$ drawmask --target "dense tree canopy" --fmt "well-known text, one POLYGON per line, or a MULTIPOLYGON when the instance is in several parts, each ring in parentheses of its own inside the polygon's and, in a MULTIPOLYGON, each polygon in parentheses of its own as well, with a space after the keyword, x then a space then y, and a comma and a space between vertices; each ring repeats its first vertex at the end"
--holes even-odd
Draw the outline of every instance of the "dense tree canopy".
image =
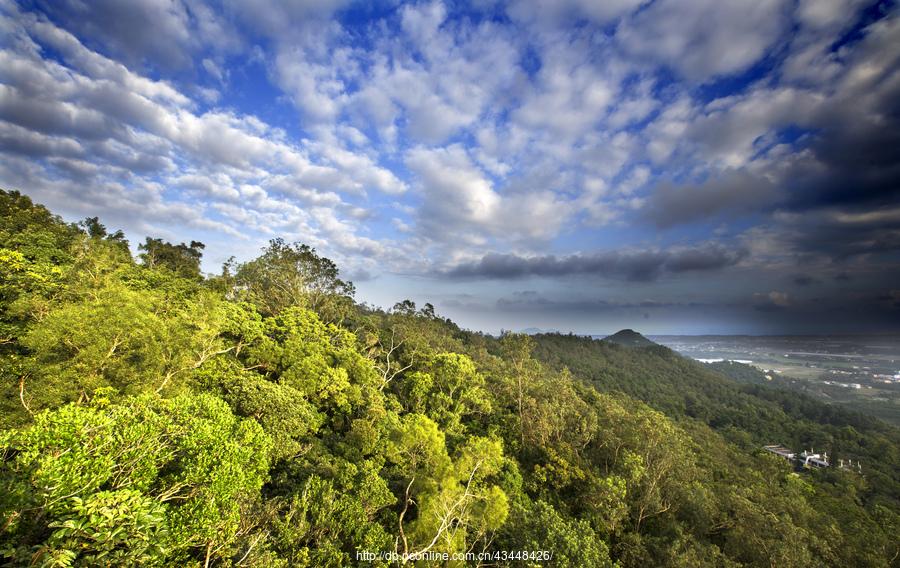
POLYGON ((201 243, 175 245, 148 237, 136 262, 119 232, 111 233, 95 218, 70 226, 18 193, 0 191, 0 557, 11 566, 329 566, 406 564, 403 554, 470 553, 468 559, 408 562, 420 565, 685 566, 889 566, 898 560, 898 432, 875 420, 834 410, 810 399, 794 404, 784 391, 738 382, 659 347, 625 347, 569 336, 488 336, 464 331, 426 307, 404 300, 387 312, 353 303, 353 285, 341 279, 337 267, 310 247, 274 240, 255 261, 228 264, 220 277, 200 276, 201 243), (766 442, 814 445, 865 463, 865 472, 795 471, 787 462, 758 450, 766 442), (361 561, 360 552, 397 553, 361 561), (523 551, 546 551, 551 557, 523 556, 523 551))
POLYGON ((202 250, 206 247, 202 242, 192 241, 188 244, 182 243, 176 245, 166 242, 161 239, 147 237, 145 242, 139 245, 139 250, 144 251, 140 254, 140 258, 145 265, 151 268, 158 267, 163 267, 174 272, 180 276, 188 278, 200 278, 200 263, 202 256, 202 250))

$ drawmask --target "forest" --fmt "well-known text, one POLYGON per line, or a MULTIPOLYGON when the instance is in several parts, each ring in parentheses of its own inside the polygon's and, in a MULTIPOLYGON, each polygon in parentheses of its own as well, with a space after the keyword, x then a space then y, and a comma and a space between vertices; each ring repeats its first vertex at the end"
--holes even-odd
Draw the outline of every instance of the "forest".
POLYGON ((96 217, 71 225, 17 191, 0 191, 0 562, 12 566, 193 566, 316 567, 412 565, 435 566, 893 566, 900 557, 900 431, 879 421, 790 392, 732 378, 657 345, 625 346, 568 334, 491 336, 462 329, 426 305, 405 300, 386 310, 357 302, 353 285, 341 278, 339 267, 309 246, 273 239, 254 260, 227 262, 216 276, 201 273, 202 242, 172 243, 150 236, 133 250, 122 232, 109 229, 96 217), (830 457, 861 461, 862 472, 829 468, 803 472, 760 448, 773 443, 828 451, 830 457), (481 560, 422 560, 424 553, 470 553, 481 560))

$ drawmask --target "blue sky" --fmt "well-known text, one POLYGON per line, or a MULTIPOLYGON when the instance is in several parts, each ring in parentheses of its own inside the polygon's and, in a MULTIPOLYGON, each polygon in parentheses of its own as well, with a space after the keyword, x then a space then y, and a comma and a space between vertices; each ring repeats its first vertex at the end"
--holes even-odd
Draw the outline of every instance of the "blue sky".
POLYGON ((896 3, 849 0, 610 0, 426 2, 119 0, 0 1, 0 187, 20 190, 71 220, 97 215, 110 227, 124 229, 134 244, 149 236, 207 243, 204 269, 215 273, 229 255, 248 260, 273 237, 308 243, 336 261, 359 288, 359 300, 387 307, 404 298, 427 302, 465 327, 487 330, 537 328, 596 334, 628 326, 649 333, 810 333, 898 331, 900 304, 900 25, 896 3))

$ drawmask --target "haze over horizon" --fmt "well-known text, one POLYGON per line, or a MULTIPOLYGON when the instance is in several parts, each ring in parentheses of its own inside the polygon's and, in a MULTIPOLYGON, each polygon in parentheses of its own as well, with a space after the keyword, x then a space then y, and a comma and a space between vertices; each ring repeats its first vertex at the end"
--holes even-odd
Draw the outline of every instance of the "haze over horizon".
POLYGON ((386 307, 406 298, 427 302, 465 328, 485 330, 537 328, 596 335, 628 327, 645 334, 812 334, 900 332, 900 9, 896 2, 845 0, 763 0, 756 2, 665 0, 370 3, 328 0, 264 3, 256 0, 0 1, 0 188, 21 191, 72 222, 96 214, 110 229, 123 229, 134 246, 146 236, 205 243, 204 270, 217 273, 226 258, 250 259, 271 237, 307 243, 337 262, 358 288, 357 299, 386 307))

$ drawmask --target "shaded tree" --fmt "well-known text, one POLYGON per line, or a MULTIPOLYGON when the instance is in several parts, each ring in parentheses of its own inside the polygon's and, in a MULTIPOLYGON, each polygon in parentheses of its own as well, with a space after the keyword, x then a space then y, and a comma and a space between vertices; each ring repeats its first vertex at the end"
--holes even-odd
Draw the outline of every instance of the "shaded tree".
POLYGON ((140 244, 138 248, 142 251, 140 258, 144 265, 150 268, 165 268, 185 278, 199 279, 201 277, 200 264, 202 257, 202 252, 205 246, 202 242, 192 241, 188 244, 182 243, 175 245, 157 238, 147 237, 144 243, 140 244))

